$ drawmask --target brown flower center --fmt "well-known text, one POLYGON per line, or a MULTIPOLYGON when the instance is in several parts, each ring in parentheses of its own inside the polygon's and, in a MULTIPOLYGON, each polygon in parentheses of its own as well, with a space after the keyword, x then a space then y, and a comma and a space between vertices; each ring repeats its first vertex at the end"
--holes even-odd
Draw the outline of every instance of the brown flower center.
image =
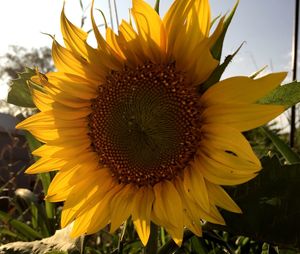
POLYGON ((92 102, 92 112, 89 117, 89 128, 93 149, 99 156, 100 163, 107 166, 111 171, 113 176, 121 183, 132 183, 140 186, 145 185, 153 185, 164 180, 170 180, 183 171, 195 155, 199 141, 199 105, 195 88, 188 86, 185 82, 184 75, 176 70, 174 64, 164 65, 157 65, 150 63, 133 69, 125 68, 120 71, 111 73, 107 78, 105 84, 99 86, 99 95, 92 102))

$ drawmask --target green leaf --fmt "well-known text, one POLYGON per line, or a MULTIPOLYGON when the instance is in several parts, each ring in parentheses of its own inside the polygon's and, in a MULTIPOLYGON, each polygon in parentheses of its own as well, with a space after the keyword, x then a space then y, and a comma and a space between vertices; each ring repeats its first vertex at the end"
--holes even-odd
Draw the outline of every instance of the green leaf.
POLYGON ((233 9, 230 13, 229 15, 225 20, 223 25, 223 29, 221 34, 218 39, 213 46, 211 50, 211 52, 213 56, 216 60, 220 60, 221 58, 222 51, 224 39, 229 26, 231 22, 237 8, 239 3, 239 1, 237 1, 233 9))
POLYGON ((243 42, 236 51, 232 54, 227 56, 222 64, 217 67, 206 81, 198 87, 198 91, 199 93, 203 93, 205 91, 211 86, 218 82, 228 65, 236 55, 239 51, 243 45, 243 42))
POLYGON ((285 105, 288 107, 287 108, 292 106, 299 102, 300 102, 300 82, 298 82, 294 81, 294 82, 284 85, 278 87, 266 96, 258 101, 258 103, 263 104, 270 104, 285 105))
POLYGON ((285 159, 288 163, 292 164, 293 163, 300 163, 300 159, 299 155, 294 152, 289 146, 274 133, 270 130, 266 128, 262 128, 262 129, 266 136, 270 139, 277 149, 285 159))
POLYGON ((36 71, 29 68, 25 68, 25 72, 21 73, 18 74, 18 78, 14 80, 11 81, 11 86, 10 90, 8 94, 7 101, 8 103, 23 107, 29 107, 34 108, 35 106, 32 100, 32 98, 28 82, 32 76, 36 75, 36 71))
POLYGON ((27 239, 32 240, 38 239, 42 238, 41 234, 36 231, 30 227, 26 224, 22 222, 12 218, 10 215, 2 211, 0 211, 0 220, 4 223, 8 224, 17 231, 27 238, 27 239))

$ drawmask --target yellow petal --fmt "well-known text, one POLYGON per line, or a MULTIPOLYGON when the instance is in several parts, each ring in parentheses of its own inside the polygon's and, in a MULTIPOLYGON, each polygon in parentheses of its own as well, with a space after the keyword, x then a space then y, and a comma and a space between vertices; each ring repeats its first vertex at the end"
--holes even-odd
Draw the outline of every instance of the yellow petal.
POLYGON ((32 154, 36 156, 45 157, 58 158, 65 159, 71 159, 83 153, 90 152, 91 152, 90 147, 90 142, 88 141, 86 142, 81 144, 75 147, 71 146, 58 146, 44 145, 33 151, 32 154))
POLYGON ((274 89, 282 83, 288 73, 283 72, 273 73, 258 79, 253 80, 253 79, 246 77, 234 77, 226 79, 217 83, 207 90, 201 97, 201 103, 211 106, 209 105, 228 103, 255 103, 259 99, 265 96, 274 89))
POLYGON ((116 185, 115 188, 111 189, 102 199, 92 203, 96 204, 87 210, 86 208, 75 220, 74 226, 71 235, 72 237, 76 237, 85 233, 91 234, 96 232, 103 228, 109 223, 111 211, 110 207, 110 203, 112 199, 117 193, 120 190, 119 185, 116 185))
POLYGON ((89 200, 93 197, 94 197, 98 187, 97 185, 92 185, 94 186, 88 185, 82 187, 84 188, 80 190, 82 191, 76 194, 75 191, 76 190, 78 191, 77 185, 81 187, 83 184, 80 183, 72 188, 66 200, 62 211, 61 218, 61 227, 64 227, 73 221, 74 221, 80 211, 81 207, 85 207, 84 206, 87 202, 87 200, 89 200), (74 206, 70 207, 66 207, 66 203, 67 205, 70 198, 76 198, 77 202, 74 206))
POLYGON ((84 58, 88 58, 89 55, 88 50, 88 46, 85 42, 87 38, 88 34, 86 32, 72 24, 66 17, 64 11, 64 7, 61 13, 61 31, 64 39, 65 45, 66 43, 67 48, 79 54, 84 58))
MULTIPOLYGON (((166 14, 163 21, 165 25, 168 36, 168 48, 167 46, 168 55, 174 55, 175 60, 182 62, 180 65, 181 66, 187 65, 194 60, 204 57, 199 50, 197 50, 198 45, 202 43, 204 39, 208 37, 210 26, 210 11, 209 4, 207 0, 196 0, 192 1, 175 1, 169 10, 166 14), (194 56, 196 51, 201 57, 194 56)), ((205 45, 209 51, 209 49, 206 42, 205 45)), ((202 70, 199 67, 198 70, 202 70)))
POLYGON ((191 29, 190 34, 191 36, 195 36, 197 35, 191 33, 197 33, 198 38, 199 37, 204 36, 204 37, 208 37, 210 29, 211 22, 211 18, 209 2, 208 0, 195 0, 191 9, 189 13, 188 14, 187 20, 186 22, 187 30, 191 29))
POLYGON ((192 232, 198 236, 201 236, 202 234, 200 218, 198 213, 196 214, 191 211, 189 207, 186 203, 189 202, 194 203, 194 200, 190 199, 188 194, 184 189, 183 184, 181 179, 177 179, 175 182, 175 186, 181 198, 182 202, 184 217, 184 226, 191 230, 192 232))
POLYGON ((70 191, 73 186, 69 184, 69 180, 77 173, 77 170, 71 170, 67 171, 59 171, 55 176, 51 182, 48 189, 46 199, 49 201, 53 202, 64 201, 64 199, 62 200, 60 200, 56 197, 62 193, 66 192, 69 194, 70 191))
POLYGON ((150 235, 150 217, 153 203, 154 199, 154 196, 152 188, 149 188, 145 187, 140 189, 139 190, 136 194, 134 200, 134 207, 132 213, 132 219, 136 230, 144 246, 146 246, 147 243, 150 235))
POLYGON ((183 39, 184 38, 178 35, 184 35, 186 18, 189 12, 192 7, 193 1, 189 1, 175 0, 169 9, 166 13, 163 19, 163 22, 165 26, 166 32, 168 37, 167 42, 167 51, 170 55, 173 51, 174 44, 180 37, 182 41, 183 39))
MULTIPOLYGON (((261 169, 261 164, 259 160, 253 161, 249 160, 245 160, 244 158, 239 157, 235 154, 234 154, 229 151, 224 151, 208 146, 204 143, 203 144, 203 148, 199 155, 204 155, 209 159, 220 163, 224 165, 225 166, 230 167, 234 170, 235 169, 241 173, 239 174, 246 174, 250 172, 256 172, 261 169)), ((205 157, 204 160, 206 161, 205 157)))
POLYGON ((91 19, 93 30, 94 33, 97 41, 98 47, 98 49, 100 49, 106 52, 109 52, 109 49, 107 44, 105 40, 101 34, 95 21, 94 16, 93 10, 94 8, 94 0, 92 0, 91 13, 91 19))
POLYGON ((80 77, 84 77, 88 76, 89 80, 94 83, 97 84, 102 83, 102 82, 105 78, 106 72, 100 68, 99 67, 96 71, 84 58, 79 58, 81 57, 75 54, 74 54, 69 50, 65 48, 60 45, 54 40, 53 42, 52 49, 52 55, 55 66, 60 72, 64 72, 69 73, 80 76, 80 77))
POLYGON ((96 97, 98 93, 97 90, 99 84, 97 85, 91 85, 91 83, 87 80, 75 75, 69 74, 67 74, 59 72, 60 73, 48 73, 47 76, 49 84, 53 85, 56 88, 62 92, 84 100, 89 100, 96 97))
POLYGON ((68 162, 62 159, 45 157, 43 158, 41 158, 36 162, 26 169, 25 173, 30 174, 42 173, 52 171, 59 170, 68 162))
POLYGON ((91 20, 94 34, 95 34, 96 39, 98 46, 100 56, 101 55, 100 59, 105 59, 105 65, 109 67, 111 69, 116 70, 122 68, 123 64, 122 64, 124 59, 115 52, 107 43, 101 34, 95 21, 93 11, 94 4, 94 0, 92 1, 91 12, 91 20))
POLYGON ((132 212, 133 204, 134 192, 135 194, 136 188, 128 183, 127 185, 123 186, 122 191, 115 195, 112 199, 110 203, 111 207, 111 223, 110 232, 113 233, 124 221, 128 219, 132 212))
POLYGON ((25 128, 29 130, 32 130, 37 128, 42 129, 48 131, 48 130, 52 130, 59 131, 58 129, 63 128, 70 128, 70 132, 78 128, 80 129, 84 128, 87 124, 87 119, 77 119, 76 124, 77 124, 76 128, 74 125, 74 121, 67 120, 57 119, 54 118, 51 113, 47 112, 40 112, 26 119, 17 125, 17 128, 25 128))
POLYGON ((215 204, 220 207, 232 212, 238 213, 242 213, 241 209, 239 207, 225 191, 223 188, 218 185, 211 183, 208 181, 206 181, 207 186, 209 194, 210 199, 212 199, 215 204))
POLYGON ((123 59, 125 59, 125 57, 119 45, 118 44, 117 38, 116 38, 117 36, 113 31, 112 29, 108 27, 106 30, 106 41, 111 48, 123 59))
POLYGON ((153 206, 153 214, 156 219, 158 223, 157 224, 164 226, 176 243, 181 244, 183 236, 183 212, 182 203, 179 195, 177 191, 172 182, 167 181, 158 183, 154 186, 154 190, 155 198, 153 206))
POLYGON ((90 234, 94 233, 98 231, 104 227, 109 223, 109 216, 110 212, 109 205, 109 197, 107 196, 100 202, 95 205, 89 210, 79 216, 75 219, 73 228, 71 233, 71 237, 75 238, 88 233, 90 234))
MULTIPOLYGON (((60 105, 64 105, 68 107, 75 108, 85 108, 90 106, 91 102, 88 100, 84 100, 77 97, 75 97, 69 94, 64 93, 52 84, 48 82, 48 79, 46 75, 39 75, 38 79, 41 84, 44 88, 47 93, 52 99, 54 101, 51 105, 53 109, 55 106, 60 105)), ((51 73, 46 74, 51 76, 51 73)), ((65 73, 64 73, 63 75, 69 75, 65 73)), ((56 75, 61 75, 57 73, 56 73, 56 75)), ((76 112, 72 109, 74 113, 76 112)))
POLYGON ((33 101, 37 108, 41 111, 47 111, 53 108, 52 107, 51 105, 54 103, 53 97, 52 99, 48 94, 42 92, 35 89, 32 89, 32 97, 33 101))
POLYGON ((194 170, 193 166, 190 168, 186 168, 184 171, 184 188, 188 196, 189 196, 204 210, 208 212, 209 212, 210 206, 207 190, 203 176, 199 170, 194 170))
POLYGON ((202 131, 202 144, 205 143, 205 146, 213 147, 218 150, 227 151, 233 152, 234 154, 241 158, 252 162, 258 165, 260 165, 259 159, 257 157, 254 153, 249 143, 246 139, 240 132, 235 129, 225 125, 219 125, 209 124, 203 126, 202 131))
POLYGON ((62 9, 61 18, 61 27, 62 33, 67 49, 71 50, 73 54, 77 55, 83 58, 90 64, 90 68, 101 75, 103 75, 104 71, 108 72, 108 68, 116 68, 116 64, 119 60, 116 56, 112 57, 109 53, 109 47, 105 46, 104 51, 101 47, 97 49, 92 48, 86 41, 88 36, 86 32, 72 24, 66 17, 62 9))
POLYGON ((83 107, 75 110, 75 109, 61 104, 56 102, 54 102, 52 106, 53 110, 50 110, 46 112, 49 115, 54 119, 66 121, 76 121, 84 123, 90 113, 91 113, 92 109, 90 108, 83 107))
POLYGON ((187 50, 191 49, 195 49, 198 44, 202 43, 204 39, 208 37, 210 29, 210 8, 208 0, 194 0, 188 12, 186 21, 185 22, 185 26, 183 26, 184 30, 184 36, 185 40, 180 40, 178 36, 176 42, 183 46, 189 46, 189 48, 185 47, 187 50))
POLYGON ((204 211, 199 205, 187 196, 185 191, 184 190, 183 184, 181 179, 175 181, 176 190, 177 189, 180 195, 182 202, 183 207, 188 213, 190 217, 195 223, 201 219, 202 220, 208 221, 210 222, 224 225, 225 224, 224 220, 214 205, 210 204, 210 207, 209 212, 204 211))
POLYGON ((41 112, 30 117, 26 119, 17 125, 16 128, 20 128, 25 129, 31 132, 36 138, 45 143, 55 140, 62 139, 76 138, 81 137, 86 137, 87 140, 88 138, 87 123, 87 119, 77 119, 78 126, 74 126, 74 122, 68 120, 56 119, 52 117, 48 110, 48 112, 41 112))
POLYGON ((221 124, 228 125, 242 132, 261 126, 265 124, 279 115, 284 112, 285 108, 284 106, 276 105, 269 105, 247 104, 217 104, 209 107, 205 109, 202 115, 203 122, 206 124, 221 124))
POLYGON ((207 157, 209 156, 203 154, 199 154, 197 159, 195 161, 194 167, 200 171, 206 179, 213 183, 223 185, 235 185, 243 183, 255 177, 260 169, 259 167, 252 164, 244 160, 239 159, 239 158, 232 155, 225 153, 218 153, 215 155, 210 155, 214 158, 207 157))
POLYGON ((149 58, 155 63, 161 62, 162 55, 165 51, 165 32, 164 27, 160 18, 156 11, 148 4, 142 0, 133 0, 132 14, 135 20, 136 25, 140 36, 142 40, 142 44, 149 58))
POLYGON ((88 207, 86 206, 92 207, 94 203, 96 197, 101 200, 104 196, 112 187, 112 180, 108 171, 109 170, 99 170, 90 175, 82 181, 74 185, 64 205, 61 218, 61 223, 62 227, 67 225, 74 220, 79 213, 83 207, 88 207), (100 185, 99 179, 105 179, 100 185))
MULTIPOLYGON (((211 54, 210 50, 208 47, 204 47, 205 44, 198 44, 195 49, 195 51, 188 50, 186 55, 187 57, 189 52, 191 59, 192 55, 195 60, 194 64, 189 72, 193 73, 193 78, 190 82, 197 85, 201 84, 209 78, 209 77, 218 65, 219 61, 215 60, 211 54), (195 52, 199 52, 199 56, 202 56, 200 57, 195 57, 195 52)), ((188 61, 188 59, 185 60, 188 61)))
POLYGON ((128 64, 134 66, 143 64, 146 57, 143 51, 138 35, 130 24, 123 20, 122 21, 119 27, 119 44, 126 57, 126 61, 128 61, 128 64))

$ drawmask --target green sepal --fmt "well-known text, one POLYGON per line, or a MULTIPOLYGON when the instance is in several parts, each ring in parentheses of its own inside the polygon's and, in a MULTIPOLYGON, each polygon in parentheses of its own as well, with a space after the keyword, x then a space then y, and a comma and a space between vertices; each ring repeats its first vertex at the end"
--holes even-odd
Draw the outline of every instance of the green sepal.
POLYGON ((243 45, 243 42, 233 54, 227 56, 222 64, 217 66, 217 67, 210 76, 203 84, 199 85, 198 90, 199 93, 203 93, 204 92, 210 87, 216 83, 220 80, 222 75, 229 64, 239 51, 243 45))
POLYGON ((32 69, 26 67, 24 72, 20 73, 18 73, 18 78, 14 80, 11 81, 11 85, 10 90, 8 94, 7 101, 8 103, 13 104, 17 106, 34 108, 35 106, 33 102, 31 93, 30 89, 30 85, 28 82, 31 78, 32 76, 36 75, 36 71, 32 69))
POLYGON ((300 102, 300 82, 294 81, 294 82, 283 85, 278 87, 266 96, 260 99, 257 103, 264 104, 270 104, 285 105, 287 108, 292 106, 299 102, 300 102))
POLYGON ((211 29, 216 22, 217 21, 220 19, 221 15, 216 16, 211 22, 210 27, 211 29))
POLYGON ((229 26, 235 13, 239 3, 239 0, 238 0, 230 13, 226 18, 223 25, 223 29, 222 32, 217 40, 211 49, 211 52, 213 56, 216 60, 220 60, 221 58, 222 50, 225 36, 229 26))
POLYGON ((155 11, 159 14, 160 0, 156 0, 154 8, 155 11))

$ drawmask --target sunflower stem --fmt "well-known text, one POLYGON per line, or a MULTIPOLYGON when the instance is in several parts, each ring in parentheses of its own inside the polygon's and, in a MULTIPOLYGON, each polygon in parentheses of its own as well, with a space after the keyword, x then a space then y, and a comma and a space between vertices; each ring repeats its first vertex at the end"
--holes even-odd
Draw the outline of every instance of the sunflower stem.
POLYGON ((150 254, 157 253, 158 247, 158 226, 151 222, 151 226, 149 239, 147 245, 146 245, 144 254, 150 254))

